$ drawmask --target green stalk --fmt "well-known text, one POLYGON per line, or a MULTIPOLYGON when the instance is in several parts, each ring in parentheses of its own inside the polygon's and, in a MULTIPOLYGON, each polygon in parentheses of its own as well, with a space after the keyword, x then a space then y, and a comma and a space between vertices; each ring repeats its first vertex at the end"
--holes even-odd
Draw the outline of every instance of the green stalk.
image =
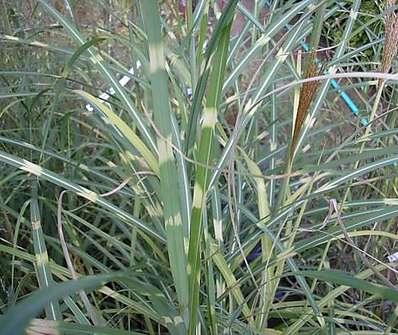
MULTIPOLYGON (((207 0, 206 5, 205 3, 205 8, 203 11, 202 17, 199 24, 198 45, 197 49, 196 50, 196 62, 197 70, 200 71, 202 66, 204 56, 203 55, 203 50, 205 45, 207 29, 208 29, 208 17, 209 1, 207 0)), ((195 83, 195 87, 193 84, 193 91, 195 91, 197 81, 192 81, 195 83)))
POLYGON ((209 171, 208 167, 212 161, 211 155, 213 151, 214 131, 217 120, 217 116, 228 52, 230 32, 232 20, 220 31, 220 39, 215 53, 212 59, 214 63, 210 73, 208 95, 203 115, 202 133, 200 138, 196 156, 199 163, 196 170, 193 201, 191 227, 188 256, 189 294, 189 329, 188 334, 193 335, 197 326, 197 317, 199 305, 200 275, 200 258, 201 250, 200 243, 202 236, 202 212, 206 202, 207 187, 209 180, 209 171))
MULTIPOLYGON (((255 321, 256 329, 259 331, 267 326, 268 314, 272 304, 274 295, 273 292, 275 288, 275 281, 273 281, 275 268, 276 267, 266 266, 262 272, 260 285, 260 293, 259 312, 255 321)), ((269 217, 270 211, 268 204, 267 189, 264 179, 256 177, 253 178, 257 189, 257 197, 259 220, 269 217)), ((272 248, 273 242, 264 232, 261 237, 262 263, 267 264, 272 256, 272 248)), ((254 175, 261 175, 261 171, 257 164, 247 156, 243 150, 241 153, 243 155, 250 173, 254 175)))
MULTIPOLYGON (((196 59, 195 32, 193 28, 193 17, 192 15, 193 11, 192 0, 187 0, 186 12, 187 24, 187 31, 189 35, 189 47, 190 59, 191 65, 190 63, 191 75, 191 85, 193 92, 196 88, 197 82, 197 75, 198 75, 196 59)), ((200 48, 198 52, 201 52, 200 48)))
MULTIPOLYGON (((37 196, 38 188, 38 182, 34 180, 32 190, 32 197, 30 205, 32 231, 33 243, 35 255, 35 261, 37 277, 40 288, 47 288, 54 284, 51 271, 49 267, 49 261, 40 218, 40 213, 37 196)), ((62 320, 60 308, 58 301, 55 300, 48 303, 45 308, 46 316, 48 320, 62 320)))
POLYGON ((315 51, 319 47, 319 43, 323 25, 323 22, 325 18, 325 15, 328 2, 327 0, 318 0, 317 2, 316 0, 316 5, 320 7, 316 10, 316 12, 314 20, 313 28, 309 43, 310 51, 315 51))
MULTIPOLYGON (((170 190, 175 190, 178 183, 177 169, 172 146, 173 128, 168 87, 168 79, 165 67, 165 58, 161 30, 161 25, 159 8, 156 0, 140 0, 142 10, 143 18, 148 40, 149 57, 150 63, 149 76, 150 78, 153 102, 154 122, 160 134, 157 138, 157 143, 159 154, 160 184, 160 198, 163 203, 163 215, 165 223, 167 243, 170 265, 178 297, 180 311, 187 324, 188 300, 188 279, 186 271, 187 267, 187 257, 184 242, 184 230, 182 218, 180 206, 180 199, 177 192, 173 194, 170 190)), ((186 227, 186 231, 189 231, 189 227, 186 227)))
MULTIPOLYGON (((378 110, 381 98, 385 84, 385 80, 382 80, 379 85, 376 97, 374 102, 369 120, 369 122, 370 126, 366 128, 364 136, 365 137, 369 135, 371 131, 372 124, 376 116, 377 110, 378 110)), ((362 146, 361 148, 361 152, 363 151, 363 147, 362 146)), ((363 146, 366 142, 365 140, 362 145, 363 146)))

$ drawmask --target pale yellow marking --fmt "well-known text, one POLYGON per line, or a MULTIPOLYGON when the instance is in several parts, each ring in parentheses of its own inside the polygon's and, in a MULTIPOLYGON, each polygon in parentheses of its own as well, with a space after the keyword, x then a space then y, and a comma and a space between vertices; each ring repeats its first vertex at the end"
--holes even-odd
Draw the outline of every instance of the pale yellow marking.
POLYGON ((35 41, 31 43, 33 46, 42 47, 47 47, 48 45, 49 44, 45 44, 38 41, 35 41))
POLYGON ((179 324, 183 323, 183 318, 180 316, 175 316, 174 319, 174 323, 175 325, 179 325, 179 324))
POLYGON ((281 49, 280 48, 276 56, 279 60, 280 62, 284 62, 287 59, 288 55, 286 51, 281 49))
POLYGON ((307 144, 302 150, 304 153, 308 151, 308 149, 309 151, 311 147, 310 144, 307 144))
POLYGON ((114 168, 118 167, 117 166, 114 162, 110 161, 107 161, 107 166, 114 168))
POLYGON ((170 317, 166 316, 164 316, 162 317, 166 324, 174 323, 173 322, 173 321, 170 317))
POLYGON ((203 127, 206 127, 211 128, 216 124, 217 120, 217 112, 216 108, 212 107, 213 108, 206 108, 203 118, 203 127))
POLYGON ((196 184, 194 188, 194 192, 193 207, 197 208, 201 208, 202 206, 203 191, 201 187, 197 184, 196 184))
POLYGON ((356 20, 358 15, 358 11, 351 10, 350 13, 350 18, 354 20, 356 20))
POLYGON ((95 55, 90 57, 90 61, 94 64, 96 64, 102 62, 103 60, 102 56, 98 55, 95 55))
POLYGON ((43 170, 39 165, 34 164, 29 161, 25 160, 23 160, 23 165, 21 168, 21 169, 31 173, 37 176, 39 176, 42 174, 43 170))
POLYGON ((162 62, 162 56, 163 52, 159 52, 159 50, 162 51, 162 46, 161 44, 155 45, 157 44, 150 44, 149 47, 150 52, 151 56, 151 60, 149 66, 150 73, 153 74, 157 72, 158 71, 163 69, 162 62))
POLYGON ((78 192, 77 194, 95 203, 97 201, 98 197, 98 195, 96 193, 85 189, 81 192, 78 192))
POLYGON ((316 120, 316 118, 314 118, 309 115, 308 115, 305 120, 304 123, 305 127, 310 129, 311 128, 313 127, 316 120))
POLYGON ((277 144, 275 142, 271 141, 270 146, 270 148, 271 152, 275 150, 277 148, 277 144))
POLYGON ((166 220, 166 224, 169 226, 180 226, 182 223, 180 213, 179 215, 178 213, 171 217, 170 217, 166 220))
POLYGON ((18 40, 20 39, 14 36, 6 35, 5 35, 4 37, 8 40, 20 41, 18 40))
POLYGON ((264 46, 266 44, 270 41, 270 37, 268 36, 261 36, 257 41, 257 42, 260 46, 264 46))
POLYGON ((189 248, 189 238, 184 237, 184 249, 186 254, 188 254, 189 248))
POLYGON ((39 229, 41 225, 39 220, 35 221, 32 221, 32 229, 35 230, 39 229))
POLYGON ((386 198, 385 200, 384 198, 384 203, 387 205, 397 205, 398 203, 398 199, 392 198, 386 198))
POLYGON ((35 256, 36 262, 38 266, 48 263, 48 257, 47 252, 43 252, 39 254, 35 254, 37 255, 35 256))

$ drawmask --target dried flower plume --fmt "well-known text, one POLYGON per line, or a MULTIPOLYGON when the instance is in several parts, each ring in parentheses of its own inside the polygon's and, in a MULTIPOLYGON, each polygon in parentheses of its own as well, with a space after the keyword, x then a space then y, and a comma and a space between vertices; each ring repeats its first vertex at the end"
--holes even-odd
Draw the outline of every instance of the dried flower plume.
MULTIPOLYGON (((299 103, 295 122, 292 143, 292 153, 297 143, 297 142, 302 126, 307 115, 308 110, 315 95, 319 85, 319 81, 310 81, 304 83, 301 88, 300 93, 299 103)), ((313 51, 308 54, 305 66, 304 79, 305 79, 317 76, 320 73, 315 60, 315 52, 313 51)))
POLYGON ((391 7, 394 7, 396 3, 396 0, 386 0, 386 8, 388 11, 385 21, 385 32, 384 51, 381 71, 385 73, 389 72, 393 60, 397 53, 398 49, 398 15, 396 10, 391 10, 391 7))

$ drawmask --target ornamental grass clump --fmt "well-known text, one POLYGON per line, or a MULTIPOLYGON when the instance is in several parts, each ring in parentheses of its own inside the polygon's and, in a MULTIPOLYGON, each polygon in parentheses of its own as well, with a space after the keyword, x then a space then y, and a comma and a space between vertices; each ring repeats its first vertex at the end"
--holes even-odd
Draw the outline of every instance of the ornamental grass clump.
MULTIPOLYGON (((366 25, 360 0, 304 0, 300 1, 228 0, 151 0, 123 1, 17 0, 0 2, 0 320, 0 335, 33 334, 173 335, 392 334, 397 333, 397 265, 386 258, 396 252, 396 223, 398 216, 396 119, 392 117, 365 138, 357 137, 364 131, 355 115, 341 107, 340 95, 356 93, 352 100, 366 117, 373 111, 369 103, 369 83, 380 75, 371 72, 374 65, 361 61, 361 53, 371 49, 384 71, 390 71, 395 52, 396 15, 387 17, 385 57, 377 46, 381 35, 371 27, 381 26, 383 15, 372 17, 378 24, 366 25), (342 33, 321 70, 316 56, 330 38, 323 27, 326 21, 336 19, 342 33), (337 95, 332 80, 336 73, 349 79, 353 68, 368 77, 342 81, 337 95), (350 43, 357 35, 366 34, 372 41, 355 50, 350 43), (305 54, 302 67, 299 54, 305 54)), ((382 110, 394 117, 398 94, 393 76, 382 110)))

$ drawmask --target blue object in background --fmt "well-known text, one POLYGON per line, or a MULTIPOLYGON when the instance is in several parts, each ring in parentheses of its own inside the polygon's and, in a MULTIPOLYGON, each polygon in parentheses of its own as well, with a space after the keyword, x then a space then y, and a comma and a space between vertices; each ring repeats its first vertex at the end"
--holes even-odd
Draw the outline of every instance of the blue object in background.
MULTIPOLYGON (((332 78, 331 83, 332 87, 334 88, 346 104, 351 111, 355 116, 359 117, 359 109, 346 92, 343 91, 341 87, 334 78, 333 80, 332 78)), ((309 46, 303 41, 302 40, 301 44, 304 51, 309 52, 309 46)), ((361 124, 364 126, 368 126, 368 120, 366 117, 362 117, 361 120, 361 124)), ((320 63, 318 59, 315 60, 319 63, 320 63)))

